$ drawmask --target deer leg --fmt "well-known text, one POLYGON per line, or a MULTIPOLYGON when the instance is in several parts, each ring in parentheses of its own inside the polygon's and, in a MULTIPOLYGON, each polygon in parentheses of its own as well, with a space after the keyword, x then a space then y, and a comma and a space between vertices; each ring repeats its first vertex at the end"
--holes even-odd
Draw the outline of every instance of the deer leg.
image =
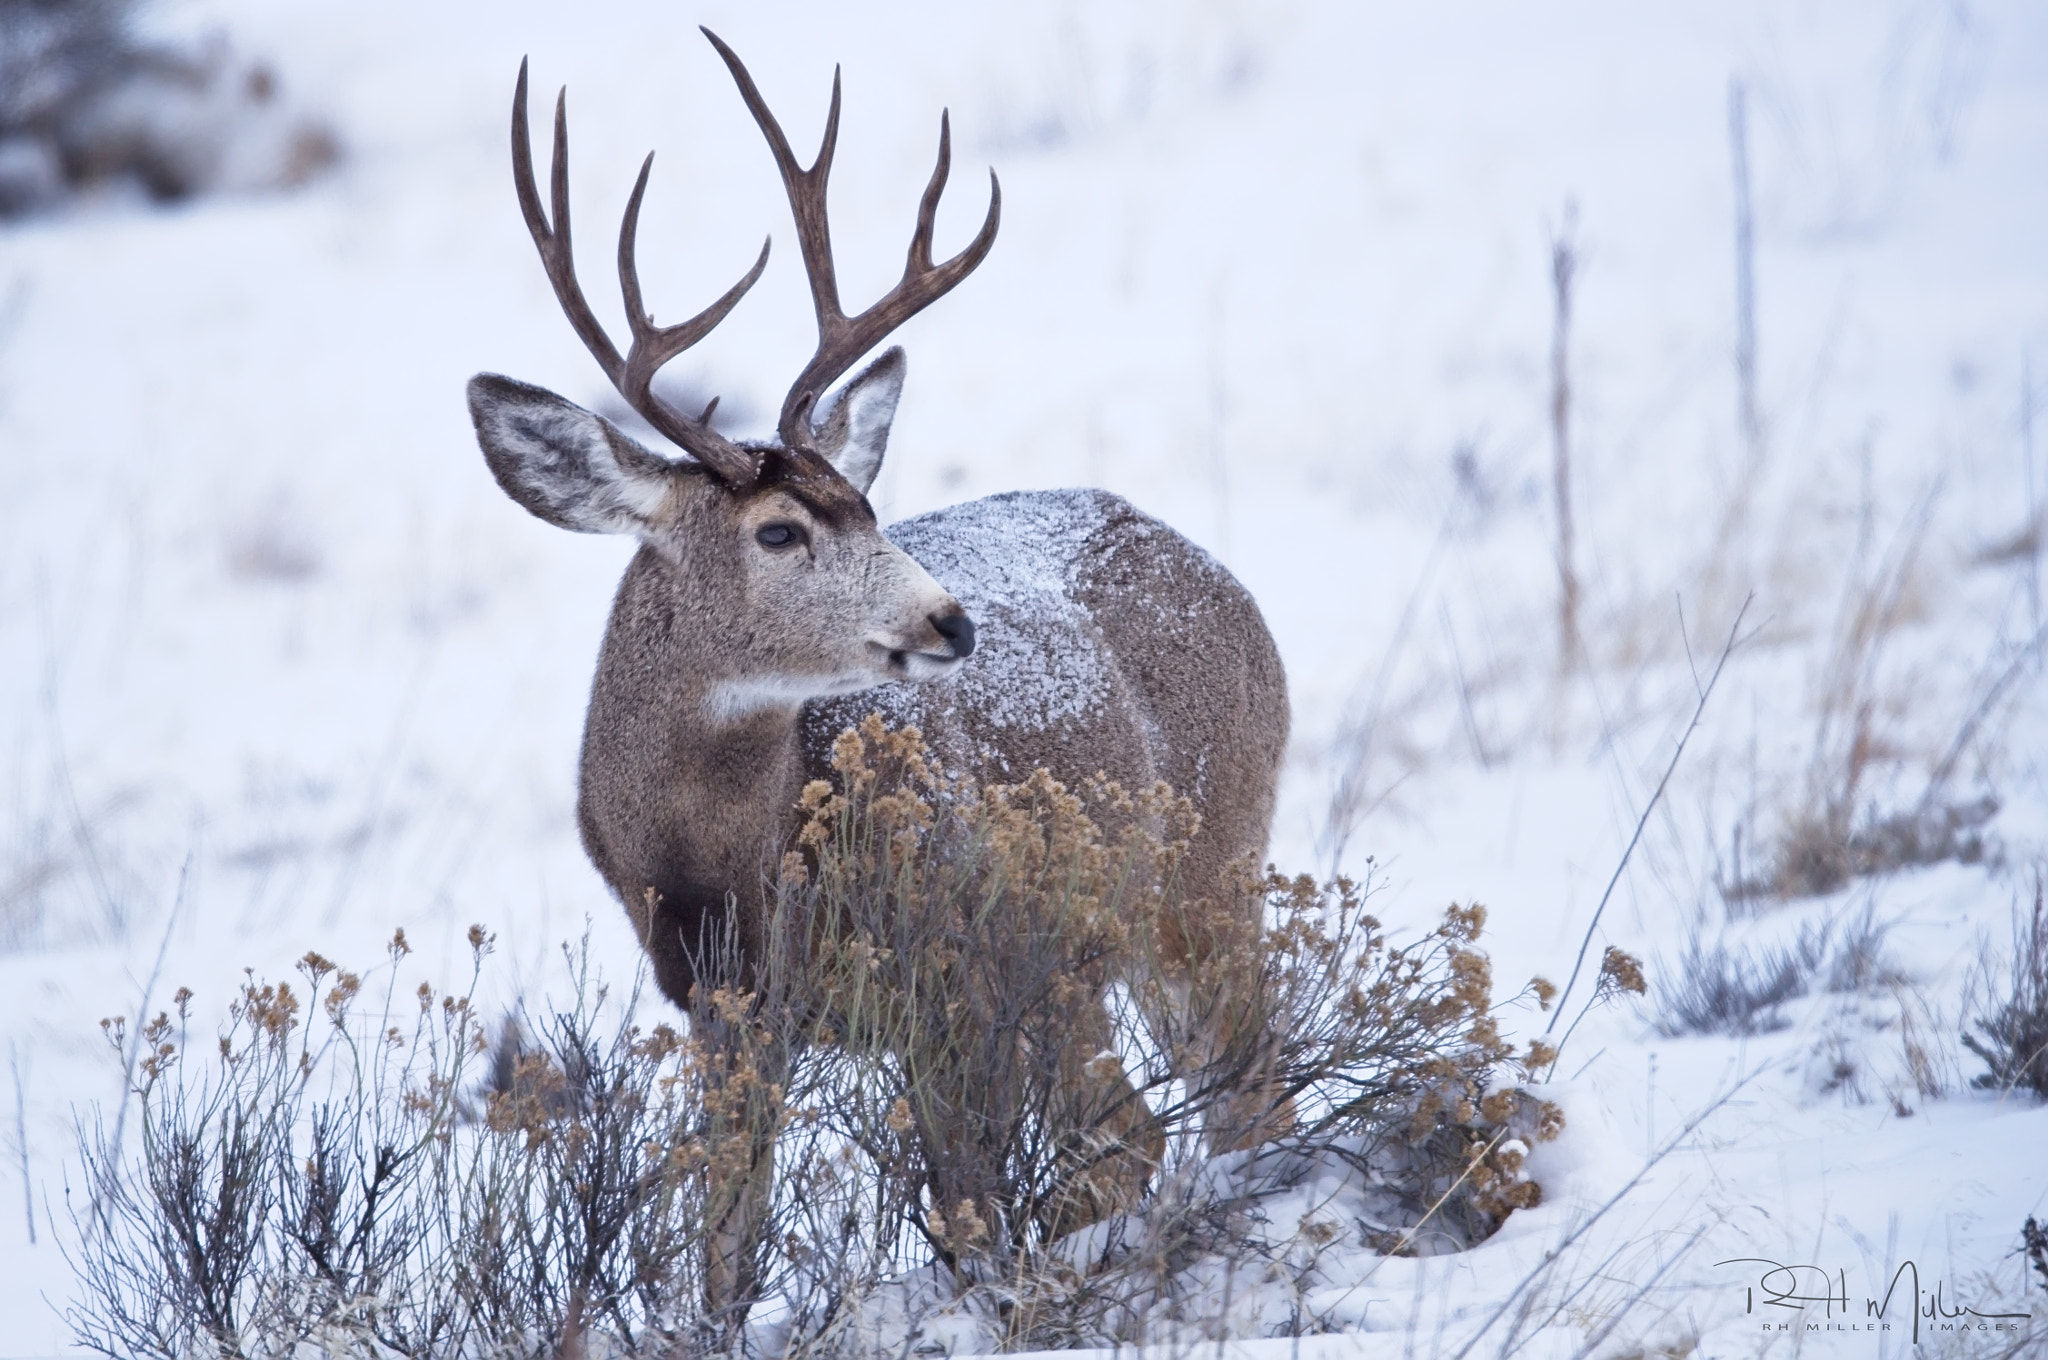
POLYGON ((749 1162, 722 1177, 714 1170, 714 1181, 707 1187, 704 1286, 704 1311, 716 1330, 730 1337, 737 1332, 758 1295, 762 1278, 761 1257, 772 1199, 774 1172, 774 1145, 771 1137, 748 1147, 749 1162))
POLYGON ((1205 1152, 1211 1156, 1253 1148, 1285 1136, 1294 1126, 1294 1103, 1274 1071, 1280 1044, 1269 1017, 1256 1002, 1256 990, 1235 986, 1223 979, 1193 1006, 1193 1015, 1184 1009, 1182 1024, 1190 1040, 1183 1051, 1195 1063, 1192 1077, 1205 1091, 1201 1120, 1205 1152))
POLYGON ((1293 1102, 1274 1070, 1281 1043, 1271 1017, 1260 1003, 1255 976, 1247 983, 1242 965, 1224 966, 1230 956, 1212 953, 1192 963, 1171 960, 1167 974, 1136 990, 1145 1001, 1145 1019, 1156 1043, 1173 1054, 1181 1077, 1194 1085, 1205 1151, 1210 1156, 1255 1147, 1285 1136, 1295 1126, 1293 1102))
POLYGON ((1038 1219, 1048 1241, 1137 1206, 1165 1155, 1166 1143, 1163 1125, 1127 1078, 1112 1046, 1113 1036, 1107 1015, 1098 1003, 1076 1026, 1059 1058, 1060 1113, 1066 1168, 1053 1199, 1041 1208, 1038 1219))
POLYGON ((1272 1059, 1278 1040, 1263 1024, 1243 1033, 1218 1032, 1214 1039, 1214 1056, 1208 1066, 1229 1083, 1216 1093, 1215 1102, 1203 1115, 1203 1146, 1211 1156, 1252 1148, 1278 1139, 1291 1132, 1296 1122, 1292 1097, 1281 1086, 1274 1073, 1272 1059))
POLYGON ((762 1288, 775 1182, 775 1142, 782 1120, 781 1095, 784 1063, 775 1045, 746 1034, 746 1023, 713 1018, 704 1024, 711 1049, 710 1068, 715 1075, 706 1087, 706 1152, 703 1224, 703 1287, 705 1315, 715 1331, 734 1339, 762 1288))

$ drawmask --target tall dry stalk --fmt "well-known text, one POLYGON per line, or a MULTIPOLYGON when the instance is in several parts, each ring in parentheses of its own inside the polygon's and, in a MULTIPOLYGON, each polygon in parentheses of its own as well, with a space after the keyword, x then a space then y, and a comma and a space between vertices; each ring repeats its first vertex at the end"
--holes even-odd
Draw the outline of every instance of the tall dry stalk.
POLYGON ((2030 625, 2037 634, 2042 629, 2040 575, 2041 541, 2044 527, 2038 502, 2035 463, 2034 435, 2036 411, 2036 396, 2031 366, 2031 349, 2023 349, 2022 354, 2019 422, 2026 511, 2026 519, 2022 540, 2026 547, 2026 577, 2030 625))
POLYGON ((1549 243, 1553 305, 1550 414, 1553 449, 1553 492, 1557 531, 1556 562, 1559 582, 1557 671, 1561 678, 1571 675, 1582 663, 1579 617, 1581 586, 1576 572, 1571 484, 1571 386, 1569 352, 1574 286, 1581 261, 1576 240, 1577 204, 1567 203, 1562 227, 1549 243))
POLYGON ((1755 309, 1754 236, 1746 86, 1739 78, 1730 81, 1728 100, 1729 134, 1734 204, 1734 245, 1736 329, 1735 356, 1738 425, 1751 470, 1761 461, 1762 431, 1757 394, 1757 334, 1755 309))

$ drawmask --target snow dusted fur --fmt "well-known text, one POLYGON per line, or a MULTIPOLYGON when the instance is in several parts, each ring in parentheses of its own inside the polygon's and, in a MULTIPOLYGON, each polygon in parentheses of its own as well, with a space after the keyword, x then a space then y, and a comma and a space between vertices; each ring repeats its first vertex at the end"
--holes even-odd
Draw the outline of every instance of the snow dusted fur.
POLYGON ((944 768, 991 782, 1020 780, 1039 767, 1072 784, 1099 771, 1130 789, 1163 780, 1193 800, 1202 819, 1182 879, 1192 894, 1213 891, 1232 862, 1263 857, 1289 722, 1283 671, 1254 601, 1211 556, 1108 492, 1073 490, 996 496, 902 522, 881 535, 933 573, 976 621, 977 650, 952 675, 791 702, 803 681, 795 675, 722 676, 710 683, 762 695, 753 711, 719 722, 683 698, 692 674, 727 659, 702 654, 689 631, 648 625, 673 618, 679 600, 718 587, 645 547, 626 572, 607 634, 585 734, 580 815, 586 849, 637 921, 664 993, 687 1007, 695 971, 731 894, 742 959, 758 956, 764 883, 802 822, 796 801, 806 782, 829 777, 832 740, 872 711, 921 731, 944 768))
MULTIPOLYGON (((1099 772, 1134 790, 1163 780, 1194 803, 1201 825, 1183 861, 1183 892, 1221 902, 1228 868, 1263 858, 1290 718, 1281 661, 1255 602, 1218 562, 1177 533, 1105 491, 1012 492, 879 529, 863 494, 879 469, 904 365, 894 349, 847 385, 819 425, 819 450, 847 480, 827 504, 810 488, 771 484, 734 491, 693 464, 662 461, 595 416, 539 389, 488 376, 471 382, 471 409, 488 462, 510 495, 550 523, 586 531, 632 532, 643 542, 617 593, 593 688, 583 743, 579 818, 585 849, 632 917, 664 994, 689 1009, 702 958, 734 951, 742 968, 760 955, 767 889, 780 856, 802 825, 797 800, 806 783, 829 776, 832 739, 871 712, 919 728, 946 771, 989 782, 1022 780, 1038 767, 1071 784, 1099 772), (802 531, 797 548, 764 546, 761 531, 786 524, 802 531), (976 625, 959 641, 961 611, 976 625)), ((1187 942, 1161 941, 1170 956, 1187 942)))
POLYGON ((1018 782, 1042 767, 1070 785, 1099 772, 1130 790, 1162 781, 1192 802, 1201 820, 1182 865, 1181 884, 1187 897, 1222 900, 1234 864, 1257 870, 1265 853, 1290 719, 1284 671, 1257 604, 1221 564, 1183 536, 1107 491, 1071 489, 1003 494, 947 508, 889 527, 887 537, 934 573, 978 621, 979 651, 953 678, 929 685, 891 685, 806 706, 802 733, 807 771, 825 767, 833 738, 872 711, 897 725, 917 726, 944 768, 987 782, 1018 782))

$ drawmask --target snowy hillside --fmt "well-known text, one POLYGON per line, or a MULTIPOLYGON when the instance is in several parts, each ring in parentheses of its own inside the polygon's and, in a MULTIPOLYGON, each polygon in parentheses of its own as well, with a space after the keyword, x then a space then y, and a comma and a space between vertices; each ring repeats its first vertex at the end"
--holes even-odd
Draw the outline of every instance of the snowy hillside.
MULTIPOLYGON (((562 986, 561 944, 585 929, 608 972, 632 973, 635 937, 576 842, 575 761, 593 659, 629 543, 558 532, 510 503, 484 469, 461 397, 472 372, 502 371, 603 411, 618 404, 557 309, 514 204, 505 133, 515 71, 530 56, 536 97, 568 86, 584 285, 613 322, 609 241, 642 155, 658 151, 639 236, 642 278, 659 319, 694 313, 776 242, 763 282, 676 375, 761 436, 815 336, 774 164, 697 24, 733 43, 807 158, 838 62, 846 92, 832 208, 842 294, 861 305, 894 282, 945 106, 956 158, 937 248, 951 254, 981 221, 986 165, 1002 179, 1002 234, 976 276, 902 331, 910 377, 874 503, 885 521, 1002 490, 1094 484, 1121 493, 1211 550, 1258 598, 1287 664, 1295 725, 1271 856, 1288 871, 1371 873, 1381 919, 1424 931, 1450 902, 1483 902, 1498 989, 1571 975, 1586 936, 1644 959, 1651 993, 1586 1016, 1551 1087, 1570 1124, 1530 1162, 1547 1198, 1471 1253, 1419 1260, 1333 1255, 1309 1310, 1408 1354, 1454 1356, 1483 1319, 1529 1306, 1530 1354, 1906 1354, 1905 1336, 1766 1334, 1755 1259, 1844 1271, 1856 1318, 1909 1258, 1949 1307, 2028 1314, 2032 1331, 1936 1336, 1958 1356, 2048 1347, 2048 1295, 2014 1254, 2026 1218, 2048 1218, 2048 1110, 2024 1091, 1980 1091, 1958 1033, 2000 999, 1995 965, 2048 860, 2048 722, 2040 561, 2048 471, 2048 9, 2019 0, 1626 5, 1080 4, 1026 6, 178 0, 155 15, 172 32, 224 29, 338 130, 343 160, 303 189, 153 206, 116 197, 0 225, 0 1017, 20 1098, 0 1187, 0 1357, 65 1353, 65 1190, 75 1116, 119 1101, 124 1075, 97 1022, 161 1009, 180 985, 218 1014, 246 968, 276 978, 307 950, 366 966, 402 926, 436 985, 461 982, 472 921, 498 934, 488 1006, 562 986), (1676 1021, 1679 994, 1731 958, 1800 946, 1812 984, 1734 1035, 1676 1021), (1566 348, 1578 637, 1561 649, 1553 465, 1554 246, 1575 259, 1566 348), (1753 226, 1754 420, 1744 417, 1732 105, 1740 101, 1753 226), (1868 965, 1826 977, 1860 928, 1868 965)), ((1468 1353, 1504 1353, 1505 1314, 1468 1353)))

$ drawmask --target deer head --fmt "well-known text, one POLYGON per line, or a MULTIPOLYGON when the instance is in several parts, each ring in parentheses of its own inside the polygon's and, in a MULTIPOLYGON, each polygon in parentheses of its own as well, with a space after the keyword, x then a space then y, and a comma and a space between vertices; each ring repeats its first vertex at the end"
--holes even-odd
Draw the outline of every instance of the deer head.
POLYGON ((991 172, 992 202, 980 231, 963 252, 936 266, 931 257, 932 227, 950 163, 949 127, 943 114, 937 165, 922 198, 903 278, 875 304, 849 318, 839 303, 826 211, 826 193, 841 107, 838 73, 820 152, 807 170, 798 165, 778 124, 736 54, 704 30, 730 70, 782 173, 814 302, 820 341, 781 405, 775 442, 736 443, 712 428, 715 399, 696 417, 676 409, 651 389, 658 369, 713 330, 761 276, 770 246, 736 284, 695 318, 658 327, 643 305, 635 261, 636 224, 654 157, 646 157, 622 218, 617 265, 632 340, 623 357, 593 313, 573 272, 568 191, 566 91, 557 99, 548 212, 535 184, 527 118, 527 68, 522 62, 511 118, 514 174, 522 211, 558 300, 571 324, 627 404, 689 457, 671 461, 652 452, 600 417, 546 390, 494 375, 478 375, 468 386, 470 410, 488 465, 506 492, 535 515, 564 529, 635 535, 658 562, 671 594, 672 632, 685 636, 711 716, 735 716, 898 680, 929 680, 951 673, 974 650, 973 620, 919 565, 883 538, 865 494, 879 472, 905 371, 903 351, 892 347, 821 406, 820 395, 889 333, 958 284, 988 254, 1000 219, 1000 190, 991 172))

